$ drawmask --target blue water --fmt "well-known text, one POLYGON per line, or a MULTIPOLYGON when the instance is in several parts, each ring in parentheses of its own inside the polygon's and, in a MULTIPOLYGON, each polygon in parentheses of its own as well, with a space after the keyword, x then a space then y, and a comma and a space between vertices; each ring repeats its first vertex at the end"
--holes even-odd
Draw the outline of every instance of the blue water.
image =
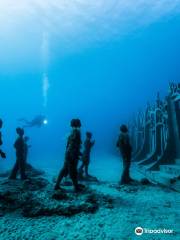
POLYGON ((148 3, 144 1, 112 1, 108 3, 102 0, 89 3, 82 1, 56 1, 52 3, 48 0, 43 2, 38 0, 25 3, 21 1, 14 5, 8 1, 0 4, 2 14, 0 21, 0 116, 4 121, 3 133, 4 149, 7 154, 7 159, 1 164, 11 166, 15 159, 13 144, 16 137, 15 128, 21 124, 16 119, 23 117, 31 119, 38 114, 45 114, 49 123, 40 129, 36 128, 29 129, 25 132, 30 138, 30 142, 32 146, 30 153, 30 161, 43 165, 47 163, 54 166, 63 161, 64 151, 67 136, 70 130, 69 123, 71 118, 78 117, 82 122, 82 133, 83 139, 86 130, 92 131, 96 142, 93 152, 93 159, 100 158, 105 155, 119 155, 115 147, 115 143, 121 123, 127 123, 129 118, 140 109, 144 109, 147 101, 154 102, 158 90, 163 98, 168 93, 168 81, 178 82, 180 77, 180 63, 179 59, 180 53, 180 1, 152 1, 148 3))

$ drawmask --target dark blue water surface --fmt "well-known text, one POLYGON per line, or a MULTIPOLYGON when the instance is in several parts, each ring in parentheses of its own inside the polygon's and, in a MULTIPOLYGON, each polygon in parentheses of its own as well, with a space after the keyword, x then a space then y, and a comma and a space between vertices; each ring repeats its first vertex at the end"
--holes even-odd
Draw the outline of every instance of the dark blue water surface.
POLYGON ((123 122, 127 123, 129 118, 140 109, 144 109, 147 101, 154 102, 158 90, 163 98, 168 93, 168 81, 178 82, 180 77, 180 16, 179 12, 180 6, 180 1, 176 1, 168 6, 164 0, 164 6, 158 1, 152 1, 153 6, 145 7, 145 13, 138 13, 138 9, 141 5, 132 7, 132 1, 128 1, 126 11, 120 8, 123 1, 114 1, 105 8, 105 2, 101 1, 93 7, 93 3, 83 9, 76 0, 78 6, 73 5, 74 12, 67 12, 67 27, 65 17, 64 22, 60 19, 60 9, 50 6, 46 8, 40 8, 38 1, 34 8, 22 5, 8 11, 9 7, 2 4, 6 11, 0 20, 1 29, 0 34, 0 116, 4 121, 3 135, 4 143, 4 148, 7 153, 6 163, 11 165, 15 158, 13 144, 16 136, 15 129, 19 124, 17 119, 23 117, 30 119, 39 114, 46 114, 49 123, 41 128, 28 129, 26 133, 31 139, 30 161, 56 166, 63 158, 67 135, 70 129, 69 124, 71 118, 78 117, 82 122, 82 134, 83 138, 86 130, 92 131, 96 140, 93 155, 94 159, 106 155, 116 154, 115 143, 119 129, 119 125, 123 122), (80 15, 73 13, 77 10, 82 11, 80 15), (128 12, 128 6, 135 10, 128 12), (16 14, 16 8, 20 10, 16 14), (49 88, 45 86, 48 82, 49 88), (91 22, 87 19, 91 17, 91 22), (46 75, 47 81, 44 81, 46 75))

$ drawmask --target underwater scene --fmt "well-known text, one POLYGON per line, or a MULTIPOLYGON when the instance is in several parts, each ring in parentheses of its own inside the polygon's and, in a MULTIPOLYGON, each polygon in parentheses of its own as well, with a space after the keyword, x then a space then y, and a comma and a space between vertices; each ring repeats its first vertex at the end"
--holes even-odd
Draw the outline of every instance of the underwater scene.
POLYGON ((0 240, 134 240, 138 239, 153 240, 180 239, 180 95, 180 0, 90 0, 0 0, 0 240))

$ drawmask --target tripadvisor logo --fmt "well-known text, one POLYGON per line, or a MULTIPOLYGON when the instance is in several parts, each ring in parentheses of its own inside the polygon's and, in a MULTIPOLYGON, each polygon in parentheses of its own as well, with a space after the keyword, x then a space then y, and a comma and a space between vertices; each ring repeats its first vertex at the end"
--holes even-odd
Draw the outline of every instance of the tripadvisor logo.
POLYGON ((135 230, 135 234, 138 235, 142 235, 143 233, 143 228, 139 227, 138 226, 135 230))
POLYGON ((135 229, 135 234, 141 236, 139 235, 146 234, 173 234, 174 232, 174 230, 172 229, 164 229, 166 228, 162 229, 151 229, 139 227, 138 227, 136 228, 135 229))

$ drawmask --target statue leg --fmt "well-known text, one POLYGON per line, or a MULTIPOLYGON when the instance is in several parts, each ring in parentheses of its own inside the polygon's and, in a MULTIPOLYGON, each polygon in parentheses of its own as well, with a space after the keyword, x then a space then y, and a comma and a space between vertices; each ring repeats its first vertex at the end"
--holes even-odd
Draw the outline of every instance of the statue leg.
POLYGON ((71 179, 73 183, 74 188, 77 189, 78 189, 78 179, 77 164, 75 163, 70 163, 69 166, 69 174, 71 179))
POLYGON ((64 165, 62 169, 60 171, 56 182, 55 189, 58 189, 61 182, 63 178, 64 177, 68 175, 68 166, 67 162, 65 163, 64 164, 64 165))
POLYGON ((130 170, 130 160, 129 156, 125 156, 123 159, 123 171, 121 179, 121 184, 125 184, 129 183, 131 179, 130 176, 129 172, 130 170))
POLYGON ((88 171, 89 165, 89 163, 86 163, 85 166, 85 174, 87 178, 89 175, 88 171))
POLYGON ((27 178, 25 172, 25 162, 24 158, 20 159, 19 160, 19 166, 20 170, 21 180, 23 180, 27 178))
POLYGON ((16 179, 17 173, 19 169, 19 164, 18 159, 17 159, 15 164, 10 175, 9 179, 16 179))

